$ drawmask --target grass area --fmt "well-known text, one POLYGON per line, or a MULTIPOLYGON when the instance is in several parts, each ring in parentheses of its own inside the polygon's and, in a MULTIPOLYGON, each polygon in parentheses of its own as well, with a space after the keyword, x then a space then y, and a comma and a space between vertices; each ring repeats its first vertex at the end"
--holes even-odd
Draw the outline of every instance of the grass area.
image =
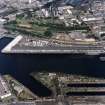
POLYGON ((9 30, 14 32, 17 31, 23 34, 28 35, 36 36, 41 37, 49 38, 54 35, 53 34, 53 33, 60 32, 66 32, 76 30, 88 30, 88 27, 83 25, 81 26, 76 25, 72 27, 66 27, 61 21, 57 19, 53 21, 52 22, 52 18, 44 19, 27 19, 22 17, 24 16, 17 16, 16 20, 15 21, 7 22, 4 26, 5 28, 9 30))

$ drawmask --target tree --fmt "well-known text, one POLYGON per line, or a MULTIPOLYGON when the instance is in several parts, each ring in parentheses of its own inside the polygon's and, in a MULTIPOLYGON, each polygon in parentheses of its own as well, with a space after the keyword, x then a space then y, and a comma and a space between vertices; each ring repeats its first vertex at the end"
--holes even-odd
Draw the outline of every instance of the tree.
POLYGON ((50 37, 52 36, 52 32, 50 30, 46 30, 44 34, 45 36, 50 37))

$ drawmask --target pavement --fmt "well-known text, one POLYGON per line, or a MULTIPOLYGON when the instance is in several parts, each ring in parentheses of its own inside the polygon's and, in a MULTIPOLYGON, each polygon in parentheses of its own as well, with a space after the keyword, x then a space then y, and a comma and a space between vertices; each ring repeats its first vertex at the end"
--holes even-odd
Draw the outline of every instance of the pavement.
POLYGON ((41 53, 74 53, 78 54, 82 53, 90 55, 96 55, 105 53, 105 48, 103 43, 105 42, 94 44, 76 44, 75 42, 67 45, 66 44, 62 44, 51 42, 48 40, 41 39, 37 39, 33 38, 33 39, 22 37, 24 36, 19 35, 2 50, 3 53, 34 53, 32 54, 41 53))

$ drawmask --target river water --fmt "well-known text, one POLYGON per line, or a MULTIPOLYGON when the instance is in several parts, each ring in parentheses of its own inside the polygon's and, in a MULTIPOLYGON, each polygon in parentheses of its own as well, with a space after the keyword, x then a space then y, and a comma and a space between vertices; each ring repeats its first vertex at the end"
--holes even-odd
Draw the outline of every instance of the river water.
MULTIPOLYGON (((101 78, 105 77, 105 62, 100 61, 98 56, 94 56, 76 55, 72 55, 66 54, 68 55, 59 54, 61 55, 55 54, 38 54, 34 55, 30 54, 4 54, 0 53, 0 73, 3 74, 9 74, 16 78, 16 79, 22 83, 26 86, 36 94, 40 96, 45 96, 51 94, 51 91, 49 90, 37 81, 33 80, 34 79, 30 77, 29 74, 34 71, 41 71, 45 70, 50 71, 69 73, 75 74, 79 74, 91 76, 96 76, 100 78, 101 78)), ((0 50, 6 46, 12 39, 12 38, 5 37, 0 39, 0 50)))

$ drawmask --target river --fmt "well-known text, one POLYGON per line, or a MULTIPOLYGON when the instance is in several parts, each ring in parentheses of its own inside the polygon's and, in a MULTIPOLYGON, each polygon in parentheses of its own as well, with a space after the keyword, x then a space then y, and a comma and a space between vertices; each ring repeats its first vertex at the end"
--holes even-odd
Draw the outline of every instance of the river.
MULTIPOLYGON (((30 77, 29 74, 34 71, 42 71, 44 70, 56 72, 62 72, 67 73, 78 74, 92 76, 96 76, 100 78, 103 77, 101 78, 105 77, 105 62, 100 61, 98 56, 94 56, 76 55, 72 55, 66 54, 68 55, 60 54, 61 55, 55 54, 19 54, 4 54, 0 53, 0 73, 3 74, 9 74, 11 75, 26 86, 32 91, 36 94, 40 96, 45 96, 51 94, 51 91, 49 90, 37 81, 33 80, 34 79, 30 77)), ((5 37, 0 39, 0 50, 6 46, 12 39, 12 38, 5 37)))

